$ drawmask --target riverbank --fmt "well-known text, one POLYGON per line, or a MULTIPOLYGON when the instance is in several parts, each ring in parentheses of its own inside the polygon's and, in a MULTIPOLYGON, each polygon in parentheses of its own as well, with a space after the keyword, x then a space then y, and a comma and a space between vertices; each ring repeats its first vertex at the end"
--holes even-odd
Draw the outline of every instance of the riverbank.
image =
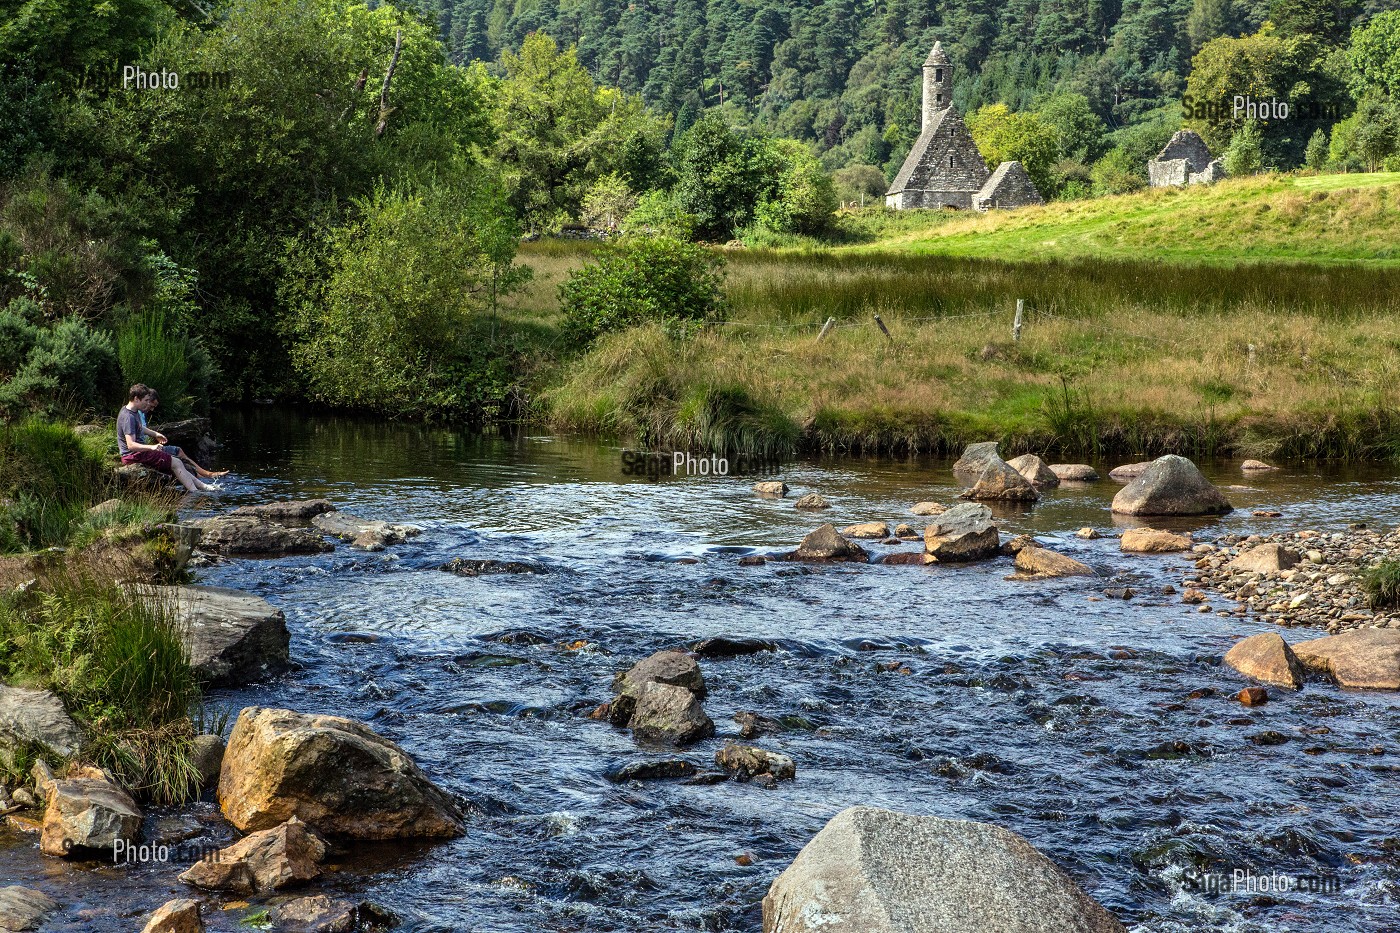
POLYGON ((1181 454, 1330 459, 1387 459, 1400 453, 1400 406, 1392 322, 1400 307, 1400 270, 1363 266, 1277 265, 1234 268, 1138 261, 1081 260, 1018 262, 865 252, 725 251, 730 320, 690 340, 675 339, 658 328, 640 328, 606 337, 579 354, 546 337, 558 328, 557 284, 587 256, 587 246, 528 244, 521 257, 535 269, 535 281, 507 313, 509 326, 531 335, 537 350, 528 362, 536 418, 555 428, 679 447, 711 447, 746 453, 950 453, 971 442, 997 436, 1008 455, 1032 450, 1070 457, 1181 454), (1014 326, 1018 299, 1024 302, 1018 339, 1014 326))

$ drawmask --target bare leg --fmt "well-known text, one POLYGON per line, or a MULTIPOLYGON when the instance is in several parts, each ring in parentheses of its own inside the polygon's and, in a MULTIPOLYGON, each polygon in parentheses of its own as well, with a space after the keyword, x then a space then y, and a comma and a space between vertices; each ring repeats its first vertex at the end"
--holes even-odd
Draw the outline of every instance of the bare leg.
POLYGON ((173 474, 185 489, 191 492, 202 491, 204 487, 189 471, 180 459, 171 459, 171 466, 173 474))
POLYGON ((182 450, 179 457, 193 473, 200 477, 209 478, 216 478, 226 475, 228 471, 212 472, 201 466, 182 450))

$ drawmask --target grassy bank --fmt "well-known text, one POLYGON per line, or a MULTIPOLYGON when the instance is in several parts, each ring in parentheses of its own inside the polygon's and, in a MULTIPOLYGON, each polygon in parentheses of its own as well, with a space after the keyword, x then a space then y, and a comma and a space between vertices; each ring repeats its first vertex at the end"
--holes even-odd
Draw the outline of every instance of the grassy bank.
MULTIPOLYGON (((1400 173, 1302 176, 1262 176, 1229 180, 1207 187, 1149 189, 1125 195, 1066 202, 1006 212, 973 213, 917 212, 927 219, 921 227, 878 229, 872 242, 846 248, 966 257, 1033 259, 1115 256, 1197 264, 1232 265, 1257 262, 1343 263, 1357 261, 1400 266, 1400 173)), ((869 227, 869 222, 853 219, 850 224, 869 227)), ((903 222, 913 227, 918 219, 903 222)))
MULTIPOLYGON (((557 427, 657 443, 757 451, 893 452, 958 450, 964 443, 998 437, 1013 451, 1032 450, 1059 455, 1187 453, 1291 457, 1380 458, 1400 455, 1400 340, 1392 323, 1400 309, 1400 269, 1275 263, 1232 268, 1098 260, 1058 260, 1021 263, 848 250, 815 252, 731 251, 726 291, 733 308, 730 322, 690 341, 677 341, 650 327, 610 336, 582 355, 547 339, 540 343, 537 372, 541 412, 557 427), (1020 342, 1012 342, 1015 299, 1027 301, 1020 342), (838 323, 824 340, 817 335, 827 316, 838 323), (872 322, 878 312, 892 335, 887 339, 872 322)), ((509 314, 546 335, 558 324, 552 289, 584 256, 575 244, 551 244, 525 252, 537 279, 509 314)))

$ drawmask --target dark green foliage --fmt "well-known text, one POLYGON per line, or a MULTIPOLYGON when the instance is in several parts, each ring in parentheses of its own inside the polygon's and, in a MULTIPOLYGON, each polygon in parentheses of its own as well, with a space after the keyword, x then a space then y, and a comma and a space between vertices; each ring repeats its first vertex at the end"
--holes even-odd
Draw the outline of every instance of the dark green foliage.
POLYGON ((118 396, 120 378, 111 341, 106 335, 78 318, 66 318, 48 327, 39 318, 37 305, 19 298, 0 311, 0 411, 11 417, 28 413, 56 415, 103 409, 118 396))
POLYGON ((604 245, 586 265, 570 274, 559 290, 568 330, 580 341, 588 342, 600 335, 648 322, 657 322, 686 330, 721 319, 726 308, 722 297, 722 262, 704 247, 664 237, 631 237, 604 245))
POLYGON ((183 418, 206 407, 211 363, 196 341, 179 332, 161 311, 148 311, 131 317, 118 329, 116 341, 124 385, 143 383, 157 390, 160 396, 162 420, 183 418))
POLYGON ((0 510, 0 550, 13 552, 68 544, 71 533, 84 518, 86 509, 106 495, 109 474, 104 445, 85 445, 68 426, 33 418, 0 426, 0 496, 7 502, 0 510))
POLYGON ((185 801, 198 794, 198 776, 190 757, 192 731, 189 714, 201 695, 170 608, 140 598, 131 589, 60 570, 25 590, 0 597, 0 680, 54 689, 89 736, 89 746, 80 752, 84 758, 115 771, 122 783, 163 803, 185 801))
POLYGON ((1366 594, 1368 605, 1374 608, 1387 608, 1400 606, 1400 561, 1386 560, 1373 565, 1363 573, 1361 582, 1366 594))
POLYGON ((710 239, 726 239, 753 221, 756 206, 773 187, 782 167, 780 156, 765 138, 732 130, 720 113, 708 113, 681 136, 673 150, 676 180, 673 192, 677 207, 695 217, 697 235, 710 239))

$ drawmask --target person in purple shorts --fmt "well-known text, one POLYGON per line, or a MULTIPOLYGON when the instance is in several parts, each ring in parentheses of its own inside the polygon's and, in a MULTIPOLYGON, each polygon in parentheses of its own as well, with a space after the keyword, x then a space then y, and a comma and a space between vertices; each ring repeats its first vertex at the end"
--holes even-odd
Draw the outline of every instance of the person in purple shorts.
POLYGON ((173 475, 189 492, 207 491, 211 488, 192 475, 181 459, 172 456, 164 450, 160 443, 145 444, 146 432, 140 415, 154 407, 151 388, 139 383, 132 386, 129 392, 129 401, 119 412, 117 419, 118 451, 123 464, 137 463, 152 469, 173 475))

